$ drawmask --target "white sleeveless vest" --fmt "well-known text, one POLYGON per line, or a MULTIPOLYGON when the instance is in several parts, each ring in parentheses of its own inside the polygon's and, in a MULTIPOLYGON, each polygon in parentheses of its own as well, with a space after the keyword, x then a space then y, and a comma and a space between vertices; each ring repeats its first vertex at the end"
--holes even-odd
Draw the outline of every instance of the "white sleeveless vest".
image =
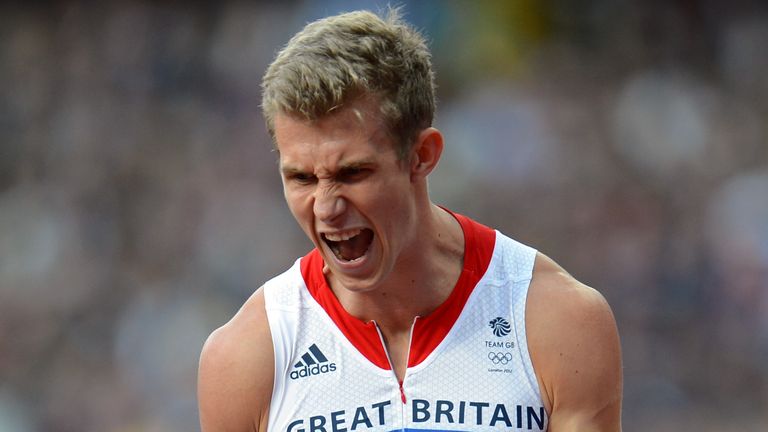
POLYGON ((298 260, 289 270, 266 283, 264 289, 267 313, 275 354, 275 372, 268 427, 268 432, 438 431, 542 431, 547 429, 548 419, 528 351, 525 327, 525 307, 536 251, 461 215, 454 215, 461 224, 465 238, 464 268, 453 292, 445 302, 429 315, 415 319, 412 331, 407 370, 402 384, 397 380, 375 323, 362 321, 348 314, 333 295, 322 274, 322 259, 317 249, 298 260))

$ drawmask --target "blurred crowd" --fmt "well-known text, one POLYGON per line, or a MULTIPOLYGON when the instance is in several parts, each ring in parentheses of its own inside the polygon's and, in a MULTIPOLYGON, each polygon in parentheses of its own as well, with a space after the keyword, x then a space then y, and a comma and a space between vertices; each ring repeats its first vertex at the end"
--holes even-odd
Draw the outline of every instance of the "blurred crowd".
MULTIPOLYGON (((260 81, 264 69, 287 39, 311 19, 355 8, 383 9, 387 2, 366 1, 157 2, 123 1, 94 3, 78 1, 0 4, 0 432, 55 431, 198 431, 195 384, 198 355, 206 336, 230 317, 257 286, 284 269, 311 248, 285 206, 273 151, 260 114, 260 81)), ((768 7, 750 1, 617 1, 567 2, 526 0, 432 1, 403 2, 406 19, 429 36, 437 72, 439 106, 436 126, 445 133, 447 149, 429 184, 434 200, 546 252, 578 278, 602 292, 614 309, 622 339, 625 379, 624 430, 768 431, 768 7)))

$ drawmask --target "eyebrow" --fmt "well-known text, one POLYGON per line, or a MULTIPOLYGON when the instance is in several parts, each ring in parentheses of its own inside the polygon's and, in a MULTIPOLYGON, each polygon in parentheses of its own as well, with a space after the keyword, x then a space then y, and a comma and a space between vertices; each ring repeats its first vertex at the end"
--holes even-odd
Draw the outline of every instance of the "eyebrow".
POLYGON ((377 163, 371 159, 364 159, 364 160, 345 163, 340 166, 339 171, 354 169, 364 168, 373 166, 377 163))
POLYGON ((281 172, 286 176, 294 174, 301 174, 305 172, 295 167, 289 167, 291 166, 285 167, 285 166, 281 168, 281 172))
MULTIPOLYGON (((341 164, 338 168, 333 174, 334 175, 345 171, 357 169, 368 168, 376 165, 376 162, 372 159, 365 159, 358 161, 354 161, 341 164)), ((298 174, 306 174, 307 172, 299 168, 291 166, 284 166, 280 169, 284 176, 288 176, 298 174)))

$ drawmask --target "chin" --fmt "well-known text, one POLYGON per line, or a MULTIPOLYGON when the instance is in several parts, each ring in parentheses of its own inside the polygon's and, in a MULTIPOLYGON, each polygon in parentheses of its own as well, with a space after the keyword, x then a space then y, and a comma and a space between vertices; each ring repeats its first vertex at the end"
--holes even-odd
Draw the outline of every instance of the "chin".
POLYGON ((354 278, 344 278, 336 277, 336 280, 341 284, 342 288, 348 291, 356 293, 366 293, 375 291, 379 285, 378 281, 372 280, 362 280, 354 278))
POLYGON ((330 275, 336 283, 340 284, 339 288, 341 288, 349 292, 358 293, 365 293, 372 292, 379 288, 382 284, 383 279, 381 276, 380 272, 376 271, 372 274, 364 275, 351 275, 337 269, 330 268, 330 275))

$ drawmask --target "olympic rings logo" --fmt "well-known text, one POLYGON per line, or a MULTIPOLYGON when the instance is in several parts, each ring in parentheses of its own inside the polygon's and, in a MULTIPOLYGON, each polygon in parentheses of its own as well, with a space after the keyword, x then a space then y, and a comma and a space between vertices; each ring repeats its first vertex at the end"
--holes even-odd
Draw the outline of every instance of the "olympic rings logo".
POLYGON ((488 352, 488 358, 495 364, 500 364, 505 365, 512 361, 514 357, 511 353, 507 352, 506 353, 498 352, 488 352))

